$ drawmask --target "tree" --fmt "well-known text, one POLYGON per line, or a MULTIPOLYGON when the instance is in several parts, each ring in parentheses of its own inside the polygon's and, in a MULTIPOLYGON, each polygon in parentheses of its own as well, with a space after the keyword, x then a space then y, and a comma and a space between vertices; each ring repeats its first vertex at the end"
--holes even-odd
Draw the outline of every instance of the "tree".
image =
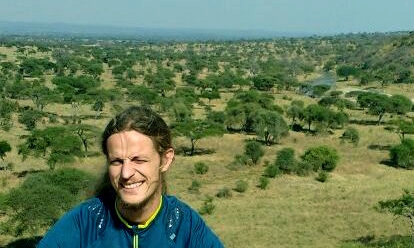
POLYGON ((92 106, 92 110, 96 112, 95 118, 96 120, 103 110, 105 105, 104 101, 100 100, 102 99, 97 99, 92 106))
POLYGON ((8 211, 9 215, 3 229, 4 232, 17 236, 36 233, 40 231, 48 228, 56 222, 60 218, 62 213, 66 211, 83 199, 93 180, 93 176, 83 171, 71 168, 64 168, 58 170, 42 172, 30 174, 19 187, 13 188, 7 193, 0 197, 5 200, 2 203, 2 209, 8 209, 13 211, 8 211))
POLYGON ((325 71, 329 71, 333 69, 335 65, 335 61, 331 60, 329 60, 325 62, 323 66, 323 70, 325 71))
POLYGON ((0 99, 0 126, 3 130, 8 131, 11 127, 13 123, 12 120, 12 114, 16 111, 17 111, 19 106, 17 102, 14 102, 10 100, 4 99, 0 99))
POLYGON ((0 143, 0 157, 4 162, 4 158, 6 155, 6 153, 11 151, 11 147, 10 145, 7 141, 3 140, 1 140, 0 143))
POLYGON ((70 126, 70 128, 74 134, 75 133, 78 136, 82 143, 84 152, 83 153, 86 158, 88 155, 90 140, 96 138, 99 132, 98 128, 94 126, 86 124, 77 124, 70 126))
POLYGON ((261 91, 268 91, 272 89, 275 84, 275 79, 267 75, 259 75, 257 76, 252 78, 252 81, 255 88, 261 91))
POLYGON ((380 124, 383 117, 387 112, 391 112, 392 108, 393 110, 392 105, 388 96, 382 94, 372 93, 362 93, 357 96, 357 101, 360 106, 364 108, 368 108, 368 113, 373 115, 377 115, 378 117, 378 122, 377 120, 378 125, 380 124))
POLYGON ((133 85, 128 87, 127 95, 129 100, 138 101, 143 105, 152 105, 158 102, 159 97, 158 96, 157 92, 150 88, 140 85, 133 85))
POLYGON ((30 155, 37 157, 43 157, 46 159, 50 169, 54 169, 56 164, 61 163, 69 163, 74 161, 75 157, 83 157, 82 148, 82 141, 68 128, 60 126, 58 127, 48 127, 45 129, 33 129, 30 134, 24 137, 26 141, 18 146, 18 153, 22 156, 23 161, 30 155))
POLYGON ((390 126, 387 126, 386 129, 392 131, 396 132, 396 133, 399 137, 401 141, 405 139, 405 135, 410 134, 414 134, 414 121, 412 120, 410 121, 400 118, 397 120, 391 121, 389 122, 390 126))
POLYGON ((304 103, 303 101, 293 100, 288 108, 286 112, 287 116, 292 118, 292 126, 294 125, 297 119, 303 119, 304 111, 304 103))
POLYGON ((316 172, 320 170, 321 169, 328 172, 332 171, 336 167, 339 160, 339 156, 337 152, 334 148, 332 148, 325 146, 319 146, 315 147, 312 147, 306 150, 305 153, 301 156, 303 164, 304 163, 306 163, 312 166, 313 170, 316 172))
POLYGON ((264 140, 267 146, 279 142, 281 137, 286 136, 288 133, 289 128, 281 115, 274 111, 266 110, 261 110, 254 119, 254 129, 258 137, 264 140))
POLYGON ((341 77, 345 77, 345 81, 348 81, 349 76, 354 75, 356 75, 357 71, 358 70, 354 67, 350 65, 339 65, 336 70, 336 74, 341 77))
POLYGON ((255 141, 248 141, 245 145, 244 149, 245 151, 245 155, 252 160, 252 161, 255 165, 264 154, 264 150, 262 146, 259 142, 255 141))
POLYGON ((191 119, 181 122, 177 122, 172 125, 172 129, 176 134, 180 136, 184 136, 190 139, 191 145, 189 154, 190 156, 194 155, 196 143, 199 140, 205 137, 212 136, 219 136, 223 135, 224 131, 223 125, 208 121, 204 120, 196 119, 197 120, 191 119))
POLYGON ((399 167, 407 169, 413 169, 414 167, 414 140, 406 138, 404 139, 403 139, 399 145, 393 146, 390 150, 390 158, 391 164, 395 166, 395 167, 399 167))
POLYGON ((391 113, 395 113, 401 115, 403 115, 411 111, 412 106, 412 102, 408 97, 401 95, 392 95, 389 99, 391 107, 390 111, 391 113))
POLYGON ((25 125, 27 130, 32 130, 35 128, 36 128, 37 123, 44 115, 44 113, 40 111, 31 109, 29 109, 22 112, 21 112, 18 118, 19 123, 25 125))
POLYGON ((332 115, 332 111, 327 108, 324 107, 317 104, 309 104, 304 110, 303 119, 307 122, 309 132, 311 129, 311 124, 315 122, 323 124, 327 124, 329 120, 332 115))

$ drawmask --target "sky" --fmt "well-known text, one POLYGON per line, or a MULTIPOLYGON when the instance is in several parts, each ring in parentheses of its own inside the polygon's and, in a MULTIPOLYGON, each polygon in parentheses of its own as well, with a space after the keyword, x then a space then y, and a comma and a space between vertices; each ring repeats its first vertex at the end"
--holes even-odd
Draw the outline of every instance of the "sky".
POLYGON ((301 32, 319 34, 373 32, 408 31, 414 31, 414 0, 409 0, 0 0, 0 21, 13 22, 54 23, 106 25, 124 27, 197 29, 202 30, 257 30, 294 33, 301 32))

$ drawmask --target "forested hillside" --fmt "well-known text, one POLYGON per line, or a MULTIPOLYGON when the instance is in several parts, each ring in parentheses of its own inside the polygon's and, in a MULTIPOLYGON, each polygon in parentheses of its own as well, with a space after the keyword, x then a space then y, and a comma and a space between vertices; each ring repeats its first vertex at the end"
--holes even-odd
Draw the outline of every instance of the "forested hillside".
POLYGON ((147 105, 161 114, 172 128, 177 159, 168 176, 169 192, 183 199, 200 212, 227 247, 321 247, 411 247, 414 195, 414 137, 413 107, 414 91, 414 33, 369 33, 320 37, 198 42, 151 42, 128 40, 66 37, 58 38, 14 36, 0 36, 0 205, 0 247, 32 247, 38 238, 67 210, 90 196, 97 179, 105 169, 105 161, 100 151, 100 135, 108 120, 122 109, 135 104, 147 105))

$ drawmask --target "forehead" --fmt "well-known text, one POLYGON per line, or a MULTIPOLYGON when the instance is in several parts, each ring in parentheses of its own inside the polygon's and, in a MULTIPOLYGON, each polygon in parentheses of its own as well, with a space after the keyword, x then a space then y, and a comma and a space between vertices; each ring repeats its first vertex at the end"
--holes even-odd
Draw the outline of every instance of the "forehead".
POLYGON ((136 155, 136 153, 144 154, 148 154, 156 152, 154 144, 152 140, 149 136, 145 135, 134 130, 130 130, 128 131, 124 131, 117 133, 113 134, 108 138, 106 143, 108 152, 108 156, 127 156, 136 155))

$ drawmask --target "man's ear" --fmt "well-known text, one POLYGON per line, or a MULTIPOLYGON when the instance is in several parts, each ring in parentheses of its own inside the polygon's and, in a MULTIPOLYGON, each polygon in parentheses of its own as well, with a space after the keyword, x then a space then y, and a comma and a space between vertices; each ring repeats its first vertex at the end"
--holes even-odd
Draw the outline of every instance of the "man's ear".
POLYGON ((163 156, 162 159, 160 168, 161 172, 166 172, 169 168, 173 162, 175 158, 175 154, 174 149, 170 148, 165 151, 163 156))

